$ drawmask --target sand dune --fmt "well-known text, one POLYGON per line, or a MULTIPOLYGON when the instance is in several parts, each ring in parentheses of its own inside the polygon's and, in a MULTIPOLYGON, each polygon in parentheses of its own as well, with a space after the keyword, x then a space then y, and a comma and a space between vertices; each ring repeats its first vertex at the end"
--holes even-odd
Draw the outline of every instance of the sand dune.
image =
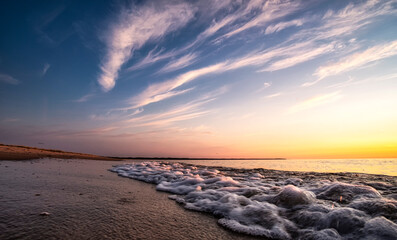
POLYGON ((48 149, 44 149, 32 147, 14 145, 10 145, 0 144, 0 160, 26 160, 30 159, 49 158, 59 158, 68 159, 75 158, 82 159, 105 160, 121 160, 119 159, 114 159, 114 158, 82 153, 67 152, 59 150, 48 149))

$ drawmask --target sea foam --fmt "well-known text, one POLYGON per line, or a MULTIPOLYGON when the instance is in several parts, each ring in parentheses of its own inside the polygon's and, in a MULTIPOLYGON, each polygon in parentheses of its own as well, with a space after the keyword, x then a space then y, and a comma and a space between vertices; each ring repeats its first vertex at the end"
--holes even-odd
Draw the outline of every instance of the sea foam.
POLYGON ((259 169, 248 170, 217 167, 194 166, 189 164, 158 162, 142 162, 142 163, 119 165, 109 170, 121 176, 156 184, 156 189, 174 194, 169 197, 183 205, 186 209, 210 213, 219 218, 218 223, 222 226, 237 232, 274 239, 397 239, 397 200, 393 197, 397 194, 396 177, 381 177, 374 175, 331 174, 288 172, 259 169))

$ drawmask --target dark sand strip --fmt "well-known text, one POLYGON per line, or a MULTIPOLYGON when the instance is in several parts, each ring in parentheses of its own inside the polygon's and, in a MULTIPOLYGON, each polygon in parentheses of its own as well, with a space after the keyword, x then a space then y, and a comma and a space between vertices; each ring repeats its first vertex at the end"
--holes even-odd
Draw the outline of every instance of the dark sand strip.
POLYGON ((48 149, 44 149, 32 147, 14 145, 10 145, 0 144, 0 160, 24 160, 44 158, 52 158, 75 159, 82 159, 105 160, 110 160, 117 161, 121 159, 114 159, 114 158, 82 153, 67 152, 59 150, 48 149))

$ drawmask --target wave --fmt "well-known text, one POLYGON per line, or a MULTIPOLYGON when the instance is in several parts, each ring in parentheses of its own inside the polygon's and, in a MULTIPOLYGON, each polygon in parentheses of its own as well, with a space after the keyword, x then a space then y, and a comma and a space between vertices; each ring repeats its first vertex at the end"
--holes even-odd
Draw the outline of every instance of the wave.
POLYGON ((139 163, 114 166, 110 171, 115 172, 120 176, 156 184, 156 190, 174 193, 168 197, 183 205, 186 209, 210 213, 219 218, 218 223, 222 226, 237 232, 274 239, 397 239, 397 178, 389 176, 349 173, 317 173, 294 172, 259 169, 236 169, 224 167, 210 167, 179 163, 155 162, 143 162, 139 163))

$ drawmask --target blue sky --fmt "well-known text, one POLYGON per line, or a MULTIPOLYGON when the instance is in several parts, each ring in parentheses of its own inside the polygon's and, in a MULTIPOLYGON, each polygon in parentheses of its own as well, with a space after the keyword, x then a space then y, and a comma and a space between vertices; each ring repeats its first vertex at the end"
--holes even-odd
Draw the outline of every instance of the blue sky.
POLYGON ((1 1, 0 6, 0 110, 0 143, 19 144, 109 155, 216 157, 313 157, 396 156, 397 138, 397 112, 397 82, 397 1, 225 1, 98 1, 94 3, 90 1, 1 1))

